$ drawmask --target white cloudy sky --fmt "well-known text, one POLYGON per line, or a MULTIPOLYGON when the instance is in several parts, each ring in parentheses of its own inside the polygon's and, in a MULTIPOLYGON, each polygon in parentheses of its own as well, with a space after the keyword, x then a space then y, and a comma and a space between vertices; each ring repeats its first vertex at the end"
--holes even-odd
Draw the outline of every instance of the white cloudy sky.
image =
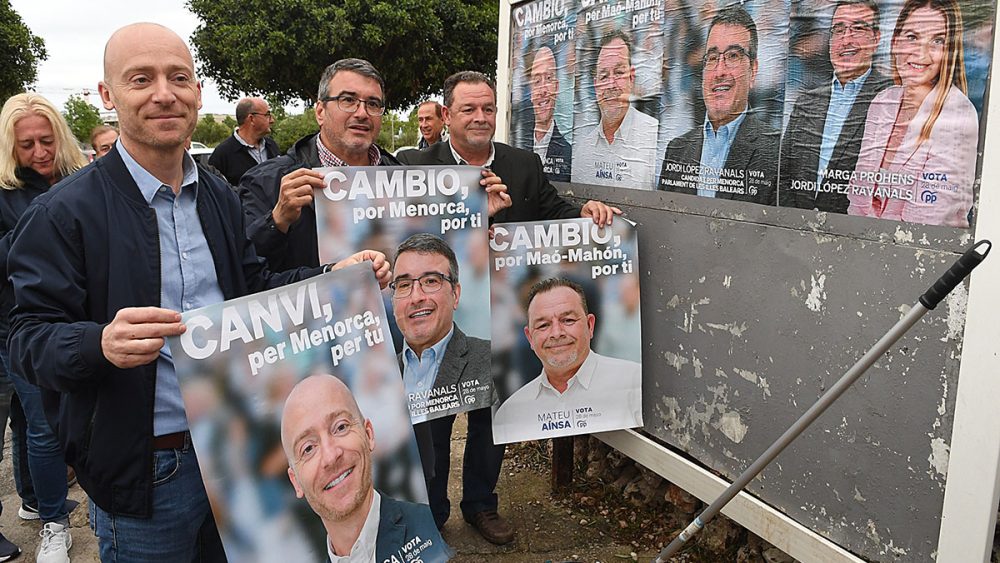
MULTIPOLYGON (((11 0, 11 4, 34 34, 44 39, 49 58, 40 65, 35 89, 61 109, 70 95, 90 90, 89 102, 100 108, 97 84, 103 72, 102 61, 104 45, 113 31, 126 24, 141 21, 150 21, 162 24, 176 32, 187 41, 199 23, 198 19, 186 9, 184 0, 129 1, 125 0, 11 0)), ((208 80, 203 80, 203 113, 233 113, 235 103, 222 98, 214 84, 208 80)))

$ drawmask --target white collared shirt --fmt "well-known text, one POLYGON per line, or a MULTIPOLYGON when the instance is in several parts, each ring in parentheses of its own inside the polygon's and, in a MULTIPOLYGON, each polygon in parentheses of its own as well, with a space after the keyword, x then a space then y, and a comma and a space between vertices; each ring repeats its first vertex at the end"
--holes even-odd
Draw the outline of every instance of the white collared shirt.
POLYGON ((590 433, 642 426, 641 365, 635 362, 602 356, 590 350, 587 357, 561 393, 552 386, 544 372, 518 390, 500 406, 494 417, 494 439, 497 444, 510 442, 590 433))
POLYGON ((248 143, 239 133, 239 127, 234 132, 234 136, 238 141, 241 144, 247 148, 250 155, 259 164, 267 160, 266 145, 264 138, 259 139, 258 143, 255 145, 248 143))
MULTIPOLYGON (((534 141, 533 151, 542 159, 543 163, 545 162, 547 151, 553 135, 555 120, 552 119, 546 132, 542 139, 534 141)), ((534 130, 531 134, 534 140, 534 130)))
POLYGON ((329 536, 327 539, 328 555, 331 563, 375 563, 376 542, 380 518, 380 496, 378 491, 373 490, 373 500, 368 514, 360 533, 351 550, 350 554, 343 556, 335 555, 329 536))
MULTIPOLYGON (((449 148, 456 163, 462 165, 470 165, 455 149, 449 138, 448 143, 449 148)), ((491 140, 490 153, 486 161, 480 166, 484 168, 487 168, 491 166, 495 157, 495 145, 491 140)))
POLYGON ((617 186, 639 189, 653 190, 658 170, 655 160, 658 129, 658 123, 656 119, 631 107, 610 142, 604 136, 602 123, 583 129, 574 141, 572 160, 572 181, 576 183, 617 186))

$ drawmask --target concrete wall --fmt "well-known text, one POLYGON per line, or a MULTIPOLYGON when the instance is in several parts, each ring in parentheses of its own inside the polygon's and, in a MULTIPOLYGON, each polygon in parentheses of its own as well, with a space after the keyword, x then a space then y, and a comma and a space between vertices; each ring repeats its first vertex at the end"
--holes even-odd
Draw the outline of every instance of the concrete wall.
MULTIPOLYGON (((617 203, 639 224, 643 315, 644 429, 732 480, 745 468, 891 327, 972 240, 971 231, 765 207, 674 194, 562 184, 559 188, 568 195, 617 203)), ((752 492, 808 527, 864 557, 878 561, 932 561, 940 526, 967 292, 961 287, 930 314, 751 485, 752 492)))

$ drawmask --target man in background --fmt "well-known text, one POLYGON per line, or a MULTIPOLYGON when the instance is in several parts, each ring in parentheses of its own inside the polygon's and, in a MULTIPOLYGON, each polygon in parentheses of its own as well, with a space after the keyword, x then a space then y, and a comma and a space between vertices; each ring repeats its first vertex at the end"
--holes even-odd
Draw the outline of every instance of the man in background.
POLYGON ((117 130, 110 126, 101 124, 93 129, 90 136, 90 142, 92 147, 95 152, 94 156, 94 160, 98 159, 106 155, 111 149, 118 138, 118 134, 117 130))
POLYGON ((232 186, 238 186, 240 179, 246 171, 267 160, 277 157, 279 150, 276 142, 268 136, 274 121, 268 103, 260 98, 244 98, 239 101, 236 107, 236 119, 238 126, 234 133, 217 146, 209 159, 209 164, 219 171, 232 186))
POLYGON ((421 137, 417 145, 418 150, 426 148, 443 140, 443 136, 444 124, 441 104, 433 100, 426 100, 419 105, 417 110, 418 126, 421 137))

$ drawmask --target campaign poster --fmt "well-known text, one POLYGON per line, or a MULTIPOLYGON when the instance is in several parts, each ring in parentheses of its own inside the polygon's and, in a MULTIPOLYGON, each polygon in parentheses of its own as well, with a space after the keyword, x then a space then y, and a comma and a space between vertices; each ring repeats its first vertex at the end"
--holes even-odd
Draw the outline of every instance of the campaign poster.
POLYGON ((610 227, 599 227, 590 219, 495 224, 491 248, 493 327, 493 352, 500 401, 492 419, 495 444, 582 434, 642 426, 641 331, 636 226, 618 217, 610 227))
POLYGON ((778 205, 826 212, 962 228, 970 227, 979 185, 984 99, 992 52, 995 7, 994 3, 949 0, 932 7, 914 1, 884 0, 840 6, 817 0, 800 0, 792 6, 785 128, 782 139, 778 205))
POLYGON ((281 561, 326 562, 330 551, 368 561, 409 560, 446 561, 450 551, 434 527, 398 368, 388 335, 388 320, 370 261, 290 285, 183 313, 186 332, 169 340, 201 472, 229 561, 250 562, 281 561), (376 534, 360 525, 378 513, 376 534))
POLYGON ((788 18, 788 0, 707 1, 669 0, 666 7, 665 54, 663 65, 664 92, 659 124, 657 189, 704 197, 771 205, 776 205, 780 135, 784 96, 788 18))
POLYGON ((576 87, 571 180, 576 183, 612 186, 648 190, 653 189, 657 175, 656 147, 662 87, 663 35, 665 0, 580 0, 576 17, 576 87))
POLYGON ((325 188, 314 193, 321 263, 333 263, 361 249, 381 250, 391 262, 393 281, 383 294, 386 309, 392 314, 389 325, 413 424, 491 405, 494 399, 489 350, 490 326, 487 215, 486 191, 480 186, 481 168, 466 166, 391 166, 373 167, 316 168, 325 176, 325 188))
POLYGON ((573 103, 575 87, 575 44, 576 0, 535 0, 516 5, 512 10, 512 112, 510 140, 513 146, 536 153, 541 159, 545 173, 551 181, 570 182, 573 135, 573 103))

